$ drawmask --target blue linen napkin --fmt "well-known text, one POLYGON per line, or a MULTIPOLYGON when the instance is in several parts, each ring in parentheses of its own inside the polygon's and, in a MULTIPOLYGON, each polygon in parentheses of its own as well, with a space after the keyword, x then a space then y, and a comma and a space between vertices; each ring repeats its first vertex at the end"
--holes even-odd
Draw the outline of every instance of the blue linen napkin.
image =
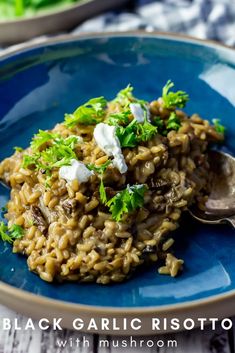
POLYGON ((210 39, 217 40, 229 45, 235 45, 235 0, 163 0, 159 1, 143 0, 137 0, 133 11, 109 12, 89 20, 76 28, 73 33, 101 31, 120 31, 140 29, 144 29, 148 31, 153 31, 153 30, 174 32, 186 34, 203 39, 210 39))

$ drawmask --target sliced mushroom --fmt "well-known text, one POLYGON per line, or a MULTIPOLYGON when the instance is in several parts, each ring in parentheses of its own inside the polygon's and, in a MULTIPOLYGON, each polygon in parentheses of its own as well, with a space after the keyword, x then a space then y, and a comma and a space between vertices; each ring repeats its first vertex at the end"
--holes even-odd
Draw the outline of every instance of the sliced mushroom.
POLYGON ((78 204, 78 203, 76 199, 67 199, 62 203, 62 207, 64 211, 67 216, 72 216, 72 214, 76 211, 78 204))
POLYGON ((150 183, 150 189, 157 190, 165 191, 168 187, 169 189, 170 184, 169 182, 160 178, 156 178, 158 179, 151 178, 150 183))
POLYGON ((32 207, 31 205, 31 211, 33 222, 38 228, 44 234, 48 227, 48 223, 46 219, 44 217, 42 212, 38 206, 33 205, 32 207))

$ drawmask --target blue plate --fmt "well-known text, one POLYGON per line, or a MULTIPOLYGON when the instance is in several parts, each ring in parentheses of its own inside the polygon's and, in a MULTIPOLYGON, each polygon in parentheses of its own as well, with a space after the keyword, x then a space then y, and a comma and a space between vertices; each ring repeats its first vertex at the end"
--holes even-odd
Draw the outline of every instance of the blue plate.
MULTIPOLYGON (((216 44, 167 35, 138 34, 104 35, 80 38, 65 38, 23 48, 9 55, 3 56, 0 61, 0 138, 1 144, 0 159, 11 155, 13 146, 27 147, 33 134, 40 129, 52 128, 57 122, 62 121, 65 112, 71 112, 79 105, 90 98, 103 95, 108 99, 113 98, 116 92, 130 83, 135 87, 135 95, 150 101, 161 94, 161 88, 169 78, 175 82, 176 87, 189 93, 190 99, 186 109, 189 114, 196 112, 206 119, 219 118, 227 128, 226 145, 224 149, 235 154, 235 51, 216 44)), ((159 275, 155 267, 139 269, 132 278, 124 283, 106 286, 95 284, 49 284, 41 280, 34 274, 28 271, 25 257, 11 254, 11 246, 0 243, 0 277, 2 289, 13 291, 13 287, 22 289, 16 294, 24 291, 58 301, 73 303, 74 307, 87 308, 92 312, 92 308, 96 307, 117 309, 123 313, 128 309, 146 310, 151 307, 156 311, 169 308, 176 309, 198 305, 224 302, 225 298, 235 299, 235 232, 230 226, 218 226, 200 225, 185 215, 181 222, 181 227, 173 235, 176 240, 175 253, 186 261, 184 271, 177 279, 159 275)), ((0 202, 3 207, 9 198, 9 191, 1 187, 0 202)), ((6 296, 0 298, 6 304, 6 296)))

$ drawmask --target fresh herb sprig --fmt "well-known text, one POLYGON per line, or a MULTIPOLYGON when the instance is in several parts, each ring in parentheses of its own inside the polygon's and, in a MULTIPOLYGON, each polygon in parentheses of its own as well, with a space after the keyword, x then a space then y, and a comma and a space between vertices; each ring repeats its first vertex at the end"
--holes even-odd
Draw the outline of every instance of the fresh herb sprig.
POLYGON ((70 165, 72 159, 78 159, 74 150, 78 142, 78 137, 73 135, 66 138, 64 138, 58 134, 40 130, 38 134, 35 135, 31 143, 32 154, 25 154, 23 157, 22 168, 28 168, 30 167, 36 170, 44 170, 47 175, 51 175, 50 174, 53 168, 59 168, 66 165, 70 165), (43 145, 46 148, 42 149, 43 145))
POLYGON ((13 225, 9 228, 4 222, 0 222, 0 236, 2 240, 2 241, 6 242, 11 243, 16 239, 22 238, 24 235, 24 229, 20 226, 15 224, 13 225))
POLYGON ((116 134, 120 142, 121 147, 135 147, 138 143, 138 139, 136 134, 137 130, 138 123, 134 118, 126 127, 120 126, 118 126, 116 130, 116 134))
POLYGON ((226 127, 221 124, 220 123, 220 119, 213 119, 212 121, 214 125, 214 127, 216 131, 217 132, 221 134, 225 134, 226 130, 226 127))
POLYGON ((89 170, 93 170, 96 173, 100 175, 103 175, 109 165, 112 163, 111 160, 107 160, 106 162, 101 165, 98 165, 98 166, 94 164, 88 164, 87 167, 89 170))
POLYGON ((72 128, 78 124, 88 125, 92 125, 96 124, 100 122, 104 116, 105 112, 105 109, 107 105, 107 101, 102 97, 99 97, 91 99, 83 105, 79 106, 72 114, 66 114, 65 117, 65 121, 64 123, 68 128, 72 128))
POLYGON ((131 114, 130 110, 128 110, 123 112, 110 114, 108 119, 107 122, 109 125, 113 125, 115 126, 119 125, 124 126, 128 125, 129 121, 130 122, 129 118, 131 114))
POLYGON ((120 104, 122 108, 128 108, 131 102, 132 103, 138 103, 142 106, 145 107, 147 102, 145 100, 141 100, 137 98, 133 95, 133 92, 134 88, 129 84, 127 87, 119 91, 116 97, 113 101, 114 102, 116 102, 120 104))
POLYGON ((158 117, 153 118, 153 125, 157 127, 157 129, 158 133, 164 136, 167 136, 168 132, 172 130, 178 131, 181 125, 181 123, 180 119, 175 112, 171 112, 169 118, 164 120, 157 116, 158 117))
POLYGON ((61 137, 58 133, 54 133, 44 130, 38 130, 40 131, 36 134, 34 136, 30 144, 31 147, 33 151, 37 151, 40 150, 41 147, 47 143, 52 142, 57 139, 61 138, 61 137))
POLYGON ((133 147, 137 146, 140 142, 145 142, 150 140, 157 132, 157 127, 148 122, 146 118, 143 123, 138 123, 136 119, 133 119, 126 127, 120 126, 117 127, 116 133, 121 145, 121 147, 133 147))
POLYGON ((156 136, 157 131, 157 127, 153 125, 146 119, 145 118, 144 123, 138 123, 137 128, 137 137, 140 142, 146 142, 150 140, 155 134, 156 136))
POLYGON ((125 88, 119 91, 114 101, 119 103, 121 106, 125 107, 129 106, 129 104, 135 100, 133 93, 134 88, 129 84, 127 84, 129 85, 125 88))
POLYGON ((166 126, 167 130, 173 130, 178 131, 179 127, 180 129, 181 124, 180 119, 175 112, 171 112, 171 113, 167 121, 167 122, 166 126))
POLYGON ((100 175, 100 184, 99 189, 100 199, 103 204, 106 204, 107 202, 107 195, 105 189, 104 183, 103 180, 103 176, 106 170, 111 163, 112 163, 111 160, 107 160, 106 162, 99 166, 98 166, 94 164, 88 164, 87 167, 88 169, 92 170, 99 175, 100 175))
POLYGON ((16 146, 12 148, 17 152, 22 152, 23 150, 23 148, 21 147, 16 146))
POLYGON ((174 87, 174 83, 170 80, 168 80, 166 84, 163 88, 162 93, 163 106, 168 109, 184 108, 186 104, 189 99, 189 96, 186 92, 182 91, 173 92, 169 90, 174 87))
POLYGON ((105 204, 109 207, 109 209, 112 214, 112 218, 118 222, 121 221, 122 218, 125 213, 133 212, 135 210, 142 207, 144 203, 144 197, 145 193, 147 190, 147 186, 145 185, 137 185, 129 186, 128 184, 127 188, 122 191, 118 193, 105 204))

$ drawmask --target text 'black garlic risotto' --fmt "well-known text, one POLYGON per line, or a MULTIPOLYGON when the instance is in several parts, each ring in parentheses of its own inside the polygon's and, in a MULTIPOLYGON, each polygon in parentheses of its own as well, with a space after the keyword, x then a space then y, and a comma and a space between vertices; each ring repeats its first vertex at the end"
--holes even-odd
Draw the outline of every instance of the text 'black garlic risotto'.
POLYGON ((179 109, 184 108, 189 96, 183 91, 174 92, 172 82, 168 81, 162 92, 162 97, 150 103, 136 98, 130 85, 119 92, 114 100, 107 102, 104 97, 93 98, 79 108, 72 114, 66 114, 64 122, 57 124, 52 131, 39 131, 33 138, 29 147, 25 150, 15 146, 15 153, 0 164, 0 179, 11 187, 11 198, 6 207, 5 217, 9 223, 0 222, 0 233, 2 240, 13 242, 13 252, 26 255, 29 269, 37 273, 45 281, 62 280, 103 283, 120 282, 128 278, 137 267, 147 262, 159 262, 159 273, 174 276, 182 269, 183 262, 170 252, 174 241, 168 234, 176 229, 182 212, 195 202, 203 207, 206 199, 209 168, 207 157, 208 143, 222 141, 224 136, 224 128, 217 119, 213 121, 213 126, 195 114, 189 117, 179 109))

